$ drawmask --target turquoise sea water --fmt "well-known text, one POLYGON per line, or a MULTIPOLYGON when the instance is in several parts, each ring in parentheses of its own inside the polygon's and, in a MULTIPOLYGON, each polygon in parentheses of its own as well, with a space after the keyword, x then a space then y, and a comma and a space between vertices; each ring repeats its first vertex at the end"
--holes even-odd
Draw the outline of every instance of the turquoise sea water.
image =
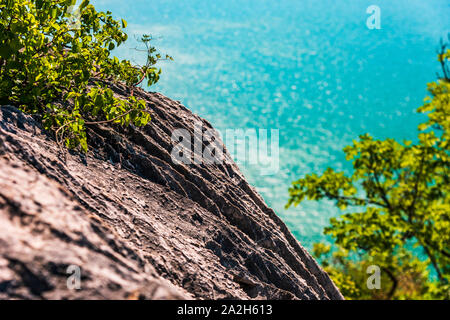
MULTIPOLYGON (((242 166, 242 170, 251 184, 255 186, 302 243, 308 247, 315 241, 324 239, 322 232, 330 217, 338 214, 332 203, 324 202, 316 203, 308 202, 289 210, 284 209, 290 182, 310 172, 320 173, 329 166, 339 170, 349 170, 341 149, 360 134, 367 132, 379 138, 413 139, 422 116, 414 113, 426 94, 426 83, 435 80, 438 69, 435 53, 439 40, 450 32, 450 2, 446 0, 283 0, 276 1, 256 0, 223 0, 219 1, 199 0, 159 0, 149 1, 97 0, 92 2, 100 9, 112 11, 116 17, 126 18, 129 35, 151 34, 157 38, 155 44, 160 50, 173 56, 174 62, 162 63, 163 73, 161 81, 149 90, 160 92, 183 103, 193 111, 208 120, 219 130, 230 128, 263 128, 280 130, 280 171, 276 175, 264 176, 252 167, 242 166), (381 30, 369 30, 366 26, 366 8, 374 4, 381 8, 381 30)), ((139 62, 142 58, 134 49, 136 43, 132 39, 115 53, 119 56, 139 62)))

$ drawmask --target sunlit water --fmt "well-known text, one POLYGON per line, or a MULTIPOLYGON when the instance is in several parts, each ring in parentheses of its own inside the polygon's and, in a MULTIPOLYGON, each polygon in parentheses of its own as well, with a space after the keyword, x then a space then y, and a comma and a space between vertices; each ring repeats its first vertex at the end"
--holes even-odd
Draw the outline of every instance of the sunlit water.
MULTIPOLYGON (((341 171, 349 169, 341 150, 361 133, 368 132, 379 138, 414 139, 417 127, 423 116, 415 113, 426 94, 426 83, 434 80, 438 69, 435 53, 440 38, 450 32, 450 2, 446 0, 344 0, 223 0, 219 1, 199 0, 156 0, 148 1, 98 0, 93 2, 99 9, 112 11, 116 17, 125 18, 128 22, 127 31, 131 37, 147 33, 157 37, 155 44, 161 51, 174 56, 175 62, 162 63, 163 73, 161 81, 149 90, 160 92, 180 101, 194 112, 207 119, 219 130, 230 128, 263 128, 280 130, 280 170, 277 175, 265 176, 253 167, 242 166, 242 170, 251 184, 257 188, 268 203, 286 223, 295 236, 306 246, 323 239, 322 230, 328 223, 329 218, 339 213, 330 202, 307 202, 296 208, 285 210, 290 182, 310 172, 320 173, 329 166, 341 171), (374 3, 381 8, 381 30, 369 30, 366 25, 366 9, 374 3)), ((116 55, 139 62, 143 58, 134 49, 136 43, 132 40, 117 50, 116 55)))

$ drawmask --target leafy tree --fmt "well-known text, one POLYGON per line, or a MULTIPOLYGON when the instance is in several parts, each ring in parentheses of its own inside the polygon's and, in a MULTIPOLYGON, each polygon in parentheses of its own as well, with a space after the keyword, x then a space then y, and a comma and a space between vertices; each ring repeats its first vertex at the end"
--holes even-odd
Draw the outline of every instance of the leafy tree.
MULTIPOLYGON (((141 67, 134 66, 127 60, 120 61, 117 57, 111 56, 111 51, 126 41, 127 37, 123 30, 127 24, 125 20, 117 21, 112 18, 111 12, 97 12, 88 0, 82 1, 74 18, 73 10, 76 0, 0 0, 0 104, 12 104, 18 106, 22 111, 39 116, 45 129, 54 132, 58 142, 64 140, 67 147, 87 151, 86 126, 100 122, 142 126, 150 121, 149 111, 144 100, 138 100, 130 89, 130 96, 126 99, 116 98, 106 82, 122 81, 132 88, 147 80, 148 86, 158 82, 161 70, 154 66, 162 57, 150 43, 151 37, 145 36, 140 40, 146 45, 147 63, 141 67)), ((172 59, 168 55, 164 59, 172 59)))
POLYGON ((449 176, 450 152, 449 144, 450 126, 450 74, 448 66, 450 53, 446 45, 442 44, 437 59, 442 66, 443 74, 438 81, 427 85, 430 95, 418 112, 427 114, 428 121, 420 125, 417 142, 405 141, 401 143, 393 139, 379 140, 365 134, 344 149, 347 160, 352 160, 353 170, 352 176, 329 168, 321 175, 310 174, 294 182, 289 190, 290 197, 287 207, 298 204, 305 200, 330 199, 342 210, 353 207, 353 211, 331 220, 331 225, 323 232, 335 240, 335 250, 323 244, 315 244, 314 252, 334 280, 348 298, 449 298, 450 258, 450 180, 449 176), (385 286, 379 291, 368 290, 366 286, 366 267, 371 264, 378 265, 381 269, 385 286))

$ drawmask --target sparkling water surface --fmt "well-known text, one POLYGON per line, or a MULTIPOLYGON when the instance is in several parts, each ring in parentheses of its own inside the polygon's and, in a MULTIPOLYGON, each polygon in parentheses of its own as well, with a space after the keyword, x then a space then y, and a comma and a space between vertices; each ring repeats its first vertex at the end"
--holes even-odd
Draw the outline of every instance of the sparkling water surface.
POLYGON ((241 169, 250 183, 255 186, 267 202, 286 223, 297 239, 310 248, 313 242, 324 240, 322 230, 332 216, 339 214, 331 202, 304 202, 299 207, 285 210, 290 183, 308 173, 320 173, 329 166, 339 170, 350 170, 341 149, 360 134, 367 132, 378 138, 414 139, 423 116, 414 112, 426 95, 426 83, 435 80, 439 68, 436 58, 436 51, 440 38, 450 33, 450 0, 281 0, 277 1, 255 0, 176 0, 132 1, 114 0, 92 1, 98 9, 112 11, 115 17, 127 19, 130 41, 115 51, 120 58, 127 58, 137 63, 142 62, 142 55, 133 49, 137 46, 134 35, 151 34, 155 37, 155 44, 161 51, 174 57, 174 62, 162 62, 163 74, 159 83, 149 90, 160 92, 175 100, 179 100, 194 112, 207 119, 217 129, 253 128, 280 129, 280 170, 276 175, 264 176, 255 167, 242 165, 241 169), (365 24, 369 15, 365 10, 371 5, 378 5, 381 10, 381 30, 369 30, 365 24))

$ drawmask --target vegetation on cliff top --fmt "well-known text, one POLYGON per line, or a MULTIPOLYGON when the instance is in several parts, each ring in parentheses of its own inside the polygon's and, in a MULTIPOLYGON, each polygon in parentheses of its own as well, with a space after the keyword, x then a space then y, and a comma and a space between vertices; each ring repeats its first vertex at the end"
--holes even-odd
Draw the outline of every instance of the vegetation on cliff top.
POLYGON ((417 142, 405 141, 401 143, 393 139, 379 140, 365 134, 344 149, 347 159, 352 161, 354 170, 351 176, 329 168, 322 175, 310 174, 294 182, 289 191, 290 199, 287 206, 296 205, 305 200, 330 199, 342 210, 352 206, 356 210, 331 220, 331 226, 324 230, 335 242, 334 251, 330 245, 315 244, 314 253, 346 297, 356 299, 387 298, 391 299, 450 298, 450 134, 450 51, 443 42, 437 56, 443 73, 436 82, 428 84, 428 90, 431 96, 425 99, 425 104, 418 109, 418 113, 427 113, 428 121, 420 125, 417 142), (380 288, 368 288, 367 283, 370 273, 376 271, 371 265, 378 266, 382 283, 380 288))
POLYGON ((54 133, 58 142, 64 141, 67 147, 87 151, 86 126, 95 123, 116 123, 122 125, 130 125, 143 126, 151 120, 145 101, 137 99, 133 94, 133 88, 146 80, 149 86, 159 81, 161 70, 155 67, 159 59, 172 59, 168 56, 162 57, 150 43, 152 37, 144 35, 141 40, 146 49, 147 61, 144 66, 134 66, 127 60, 120 61, 110 53, 127 40, 127 35, 123 30, 127 24, 125 20, 118 21, 112 18, 111 12, 98 12, 88 0, 84 0, 75 11, 75 0, 0 0, 0 104, 11 104, 19 107, 22 111, 40 116, 45 129, 54 133), (131 89, 128 99, 120 99, 115 97, 112 90, 105 85, 102 80, 125 82, 131 89))

